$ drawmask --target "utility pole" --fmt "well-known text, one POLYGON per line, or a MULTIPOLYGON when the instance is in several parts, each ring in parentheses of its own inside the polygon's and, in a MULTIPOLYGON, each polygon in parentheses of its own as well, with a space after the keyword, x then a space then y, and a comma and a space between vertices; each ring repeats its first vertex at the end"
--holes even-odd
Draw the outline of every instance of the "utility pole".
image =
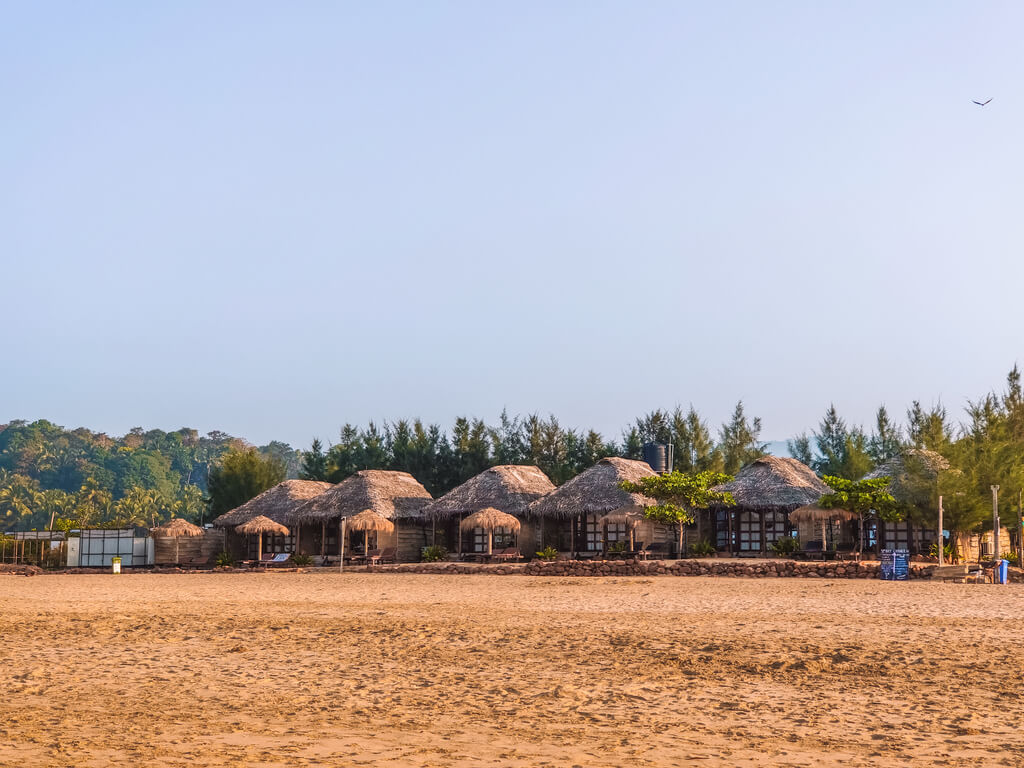
POLYGON ((940 495, 938 499, 938 516, 937 539, 937 553, 938 563, 940 566, 944 565, 944 547, 943 524, 943 497, 940 495))
POLYGON ((999 485, 991 485, 990 487, 992 492, 993 504, 993 559, 998 560, 1000 556, 999 543, 999 527, 998 504, 998 497, 999 485))

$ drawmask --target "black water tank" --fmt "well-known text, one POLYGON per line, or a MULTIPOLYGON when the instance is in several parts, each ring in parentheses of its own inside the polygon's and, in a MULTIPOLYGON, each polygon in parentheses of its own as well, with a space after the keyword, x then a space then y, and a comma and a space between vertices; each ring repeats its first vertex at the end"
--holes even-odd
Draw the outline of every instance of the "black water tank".
POLYGON ((643 447, 643 460, 648 463, 655 472, 659 474, 664 474, 672 471, 673 457, 673 445, 660 443, 646 443, 643 447))

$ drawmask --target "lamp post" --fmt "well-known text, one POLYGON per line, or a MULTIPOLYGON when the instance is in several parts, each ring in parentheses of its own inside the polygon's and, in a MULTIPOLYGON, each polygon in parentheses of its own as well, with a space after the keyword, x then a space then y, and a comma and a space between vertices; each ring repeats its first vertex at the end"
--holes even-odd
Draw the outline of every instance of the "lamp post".
POLYGON ((998 497, 999 485, 990 485, 993 501, 993 551, 994 549, 993 559, 998 560, 1000 556, 999 543, 999 527, 998 504, 998 497))

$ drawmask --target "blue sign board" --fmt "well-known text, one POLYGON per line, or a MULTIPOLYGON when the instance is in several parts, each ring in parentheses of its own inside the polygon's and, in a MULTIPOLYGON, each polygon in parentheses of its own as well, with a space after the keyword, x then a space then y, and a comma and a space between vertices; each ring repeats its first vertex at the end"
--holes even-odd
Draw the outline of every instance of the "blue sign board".
POLYGON ((905 549, 886 549, 881 551, 880 556, 880 576, 882 580, 895 580, 900 581, 908 579, 909 569, 909 550, 905 549))

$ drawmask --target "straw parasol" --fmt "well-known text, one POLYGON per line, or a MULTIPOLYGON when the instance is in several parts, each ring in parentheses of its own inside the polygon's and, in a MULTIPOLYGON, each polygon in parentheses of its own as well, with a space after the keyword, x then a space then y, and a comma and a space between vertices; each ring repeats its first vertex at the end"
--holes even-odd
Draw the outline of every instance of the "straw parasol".
POLYGON ((634 548, 634 536, 635 530, 643 518, 634 511, 619 510, 607 514, 598 519, 598 523, 606 531, 608 525, 626 525, 629 535, 629 542, 631 552, 634 548))
POLYGON ((182 518, 173 518, 165 524, 151 529, 152 533, 165 537, 170 537, 175 539, 175 562, 180 564, 179 551, 179 539, 182 537, 200 537, 204 535, 204 530, 200 527, 182 518))
POLYGON ((516 517, 494 508, 484 508, 462 520, 460 527, 460 531, 470 531, 476 528, 480 528, 488 531, 488 540, 487 555, 492 554, 493 546, 493 531, 497 528, 506 528, 518 535, 521 529, 521 523, 516 517))
POLYGON ((261 559, 262 553, 262 534, 269 533, 287 536, 289 533, 289 529, 283 525, 272 520, 265 516, 257 516, 245 523, 236 527, 236 532, 246 535, 256 534, 258 537, 257 554, 256 558, 257 562, 261 559))
POLYGON ((798 508, 789 513, 789 520, 794 523, 820 523, 822 535, 822 548, 826 549, 827 534, 827 523, 833 520, 842 521, 848 521, 858 519, 858 514, 842 508, 835 508, 829 509, 820 507, 815 502, 798 508))
MULTIPOLYGON (((394 531, 395 527, 394 523, 370 509, 366 509, 347 520, 347 526, 349 530, 353 530, 366 532, 371 531, 389 533, 394 531)), ((364 554, 368 554, 368 536, 364 541, 364 554)))

